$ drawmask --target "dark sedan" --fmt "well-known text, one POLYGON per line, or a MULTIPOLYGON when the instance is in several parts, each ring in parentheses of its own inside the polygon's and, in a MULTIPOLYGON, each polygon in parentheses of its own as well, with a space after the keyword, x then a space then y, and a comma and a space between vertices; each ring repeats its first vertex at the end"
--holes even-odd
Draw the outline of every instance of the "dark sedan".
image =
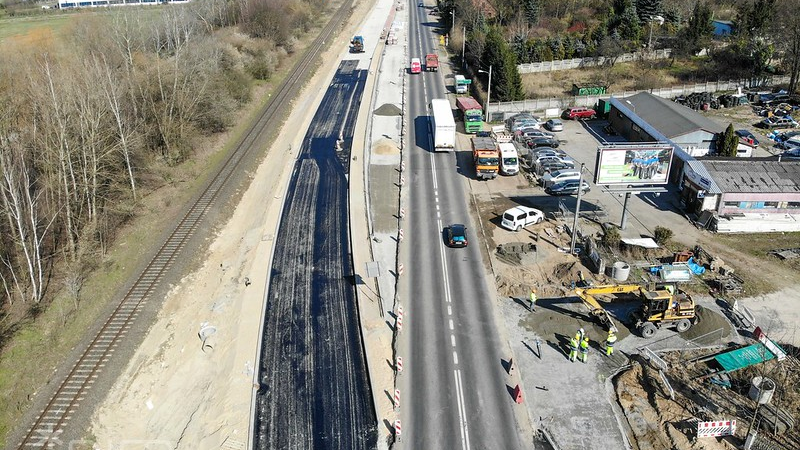
POLYGON ((447 244, 450 247, 466 247, 468 244, 468 240, 466 234, 466 226, 462 224, 453 224, 446 228, 447 244))
MULTIPOLYGON (((567 180, 569 181, 564 181, 545 188, 545 192, 550 195, 576 195, 578 192, 578 188, 579 184, 578 180, 567 180)), ((581 191, 584 193, 588 192, 590 188, 589 184, 585 181, 581 184, 581 191)))
POLYGON ((530 137, 525 139, 525 142, 528 148, 533 148, 546 147, 557 148, 560 144, 559 140, 553 137, 543 136, 539 136, 535 137, 530 137))
POLYGON ((737 130, 736 129, 735 133, 740 139, 754 146, 758 146, 759 142, 753 133, 745 129, 737 130))

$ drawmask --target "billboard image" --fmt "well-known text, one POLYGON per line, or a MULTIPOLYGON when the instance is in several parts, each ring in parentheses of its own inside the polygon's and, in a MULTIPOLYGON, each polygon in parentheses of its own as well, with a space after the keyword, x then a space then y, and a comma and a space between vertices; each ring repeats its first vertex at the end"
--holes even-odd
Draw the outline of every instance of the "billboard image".
POLYGON ((664 184, 668 183, 668 176, 673 154, 672 146, 665 144, 633 144, 629 145, 598 146, 595 178, 594 182, 598 185, 641 185, 664 184))

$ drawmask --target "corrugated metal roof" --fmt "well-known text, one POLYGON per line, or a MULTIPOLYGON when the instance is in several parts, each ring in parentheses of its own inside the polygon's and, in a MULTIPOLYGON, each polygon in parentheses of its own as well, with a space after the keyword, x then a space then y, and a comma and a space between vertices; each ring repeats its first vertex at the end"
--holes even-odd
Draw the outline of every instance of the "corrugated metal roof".
MULTIPOLYGON (((745 159, 732 159, 730 160, 706 160, 700 161, 722 192, 731 193, 800 193, 800 162, 792 161, 749 161, 745 159)), ((694 166, 690 164, 692 169, 699 173, 694 166)))
POLYGON ((634 105, 634 113, 658 130, 669 139, 699 130, 703 130, 712 133, 718 133, 724 131, 725 127, 693 110, 670 100, 659 97, 645 91, 623 99, 634 105))
POLYGON ((686 163, 690 169, 706 181, 708 181, 709 187, 707 190, 707 193, 712 194, 720 194, 724 192, 716 182, 715 178, 707 169, 703 161, 692 159, 686 161, 686 163))

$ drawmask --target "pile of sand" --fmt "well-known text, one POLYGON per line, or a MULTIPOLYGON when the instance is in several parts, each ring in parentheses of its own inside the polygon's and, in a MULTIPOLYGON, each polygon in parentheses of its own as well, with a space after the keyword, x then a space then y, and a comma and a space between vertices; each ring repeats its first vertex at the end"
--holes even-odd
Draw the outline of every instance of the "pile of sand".
POLYGON ((384 104, 377 108, 374 112, 375 115, 384 116, 400 116, 402 112, 400 108, 393 104, 384 104))

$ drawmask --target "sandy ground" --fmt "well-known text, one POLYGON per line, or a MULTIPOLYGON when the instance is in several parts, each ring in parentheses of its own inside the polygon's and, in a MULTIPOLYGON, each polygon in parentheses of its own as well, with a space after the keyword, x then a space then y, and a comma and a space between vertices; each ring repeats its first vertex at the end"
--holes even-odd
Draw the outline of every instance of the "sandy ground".
MULTIPOLYGON (((263 272, 269 265, 284 190, 290 175, 295 152, 301 147, 302 133, 280 133, 231 218, 210 246, 204 266, 195 273, 188 275, 168 296, 157 321, 123 374, 117 381, 103 404, 95 413, 91 429, 97 449, 124 448, 178 448, 193 449, 216 448, 245 449, 249 427, 253 374, 266 279, 263 272), (198 335, 204 325, 213 326, 216 330, 203 347, 198 335), (248 287, 245 283, 246 276, 251 281, 248 287)), ((286 123, 297 129, 306 129, 322 97, 339 53, 326 51, 321 67, 294 105, 293 111, 286 123)), ((331 46, 346 49, 348 36, 367 8, 356 8, 350 22, 331 46)))

